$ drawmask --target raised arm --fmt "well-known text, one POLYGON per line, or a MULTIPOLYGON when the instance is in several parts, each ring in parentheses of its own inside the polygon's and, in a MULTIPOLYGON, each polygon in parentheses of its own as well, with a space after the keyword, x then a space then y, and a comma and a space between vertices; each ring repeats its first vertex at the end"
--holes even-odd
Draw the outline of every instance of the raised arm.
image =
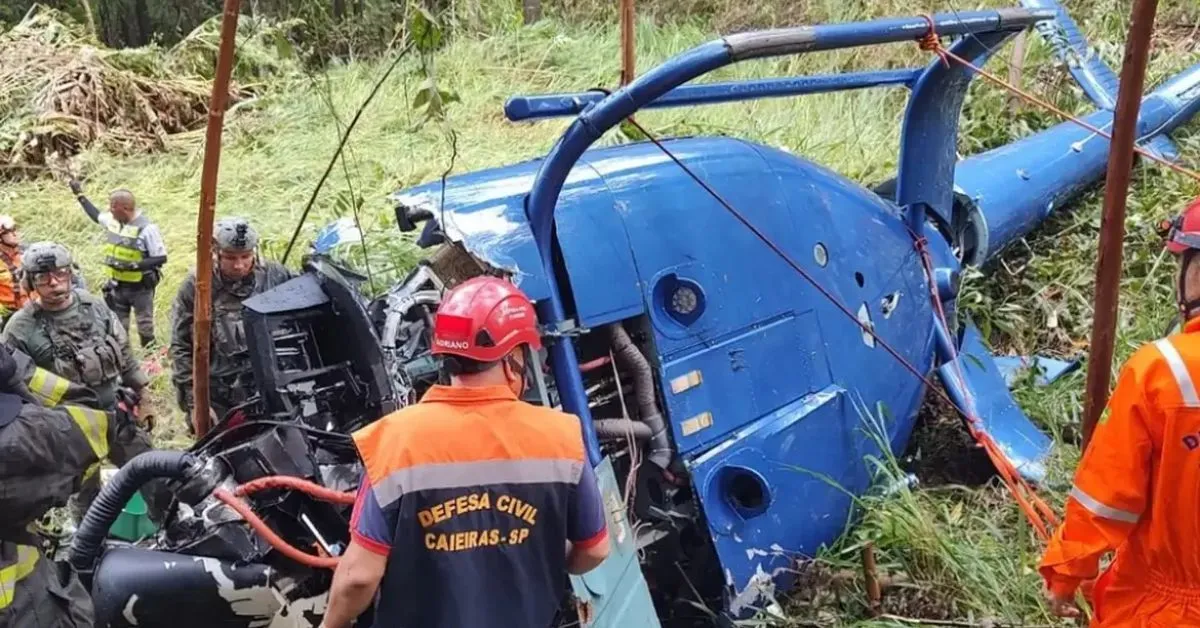
POLYGON ((72 191, 75 195, 83 210, 93 222, 99 223, 100 210, 83 194, 80 182, 76 179, 71 179, 69 184, 72 191))

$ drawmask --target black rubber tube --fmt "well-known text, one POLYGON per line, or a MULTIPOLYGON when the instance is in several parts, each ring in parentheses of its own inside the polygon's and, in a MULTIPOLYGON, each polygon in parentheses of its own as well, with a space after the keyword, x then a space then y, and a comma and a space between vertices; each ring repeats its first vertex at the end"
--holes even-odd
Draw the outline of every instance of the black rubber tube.
POLYGON ((182 479, 197 461, 190 453, 178 451, 147 451, 133 458, 120 468, 110 481, 103 486, 97 497, 87 511, 71 542, 68 561, 77 573, 89 573, 94 568, 102 544, 109 530, 127 503, 139 489, 149 481, 160 478, 182 479))
POLYGON ((605 440, 623 439, 628 437, 631 432, 635 439, 639 441, 648 441, 652 435, 651 427, 644 423, 622 418, 613 419, 597 419, 593 422, 599 438, 605 440))
POLYGON ((648 459, 660 468, 666 469, 673 457, 665 420, 658 409, 652 368, 646 358, 634 343, 621 323, 614 323, 608 327, 615 357, 619 365, 633 373, 635 393, 640 419, 651 429, 648 459))

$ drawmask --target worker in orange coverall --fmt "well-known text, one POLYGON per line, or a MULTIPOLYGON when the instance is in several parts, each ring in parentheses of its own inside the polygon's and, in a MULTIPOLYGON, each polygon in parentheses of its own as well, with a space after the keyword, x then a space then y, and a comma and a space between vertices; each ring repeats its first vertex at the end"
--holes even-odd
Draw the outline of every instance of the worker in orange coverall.
POLYGON ((1182 332, 1143 346, 1124 365, 1104 416, 1100 419, 1077 471, 1067 503, 1065 520, 1052 539, 1039 565, 1053 612, 1060 616, 1078 616, 1072 599, 1081 583, 1096 577, 1101 556, 1115 550, 1114 560, 1093 585, 1093 627, 1200 627, 1200 393, 1196 392, 1200 376, 1200 202, 1197 198, 1168 226, 1167 249, 1181 258, 1177 297, 1183 320, 1182 332))

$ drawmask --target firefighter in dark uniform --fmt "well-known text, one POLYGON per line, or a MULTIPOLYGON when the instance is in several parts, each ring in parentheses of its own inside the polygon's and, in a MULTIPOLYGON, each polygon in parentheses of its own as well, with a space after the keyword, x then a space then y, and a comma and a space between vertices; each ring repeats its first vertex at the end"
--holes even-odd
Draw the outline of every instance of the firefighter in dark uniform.
POLYGON ((609 553, 605 508, 584 447, 578 418, 519 400, 526 387, 527 352, 542 347, 532 302, 511 283, 493 276, 465 281, 446 294, 438 310, 433 333, 433 353, 442 356, 452 384, 433 386, 417 404, 400 410, 352 434, 366 470, 351 519, 351 542, 335 570, 324 627, 346 628, 376 599, 375 625, 397 628, 445 628, 468 626, 539 628, 550 626, 563 596, 566 573, 582 574, 598 566, 609 553))
MULTIPOLYGON (((93 295, 73 287, 72 278, 74 274, 70 253, 61 245, 49 241, 31 244, 23 257, 22 280, 25 288, 37 296, 37 300, 29 302, 8 321, 0 338, 10 347, 28 356, 36 367, 27 383, 50 405, 66 401, 71 384, 89 389, 96 396, 92 408, 111 412, 116 410, 121 386, 130 391, 129 401, 136 405, 149 381, 132 353, 128 340, 115 315, 93 295)), ((85 475, 80 494, 69 504, 76 523, 99 491, 99 464, 85 475)), ((123 465, 127 458, 115 455, 110 461, 123 465)), ((78 402, 81 397, 71 395, 78 402)))
MULTIPOLYGON (((260 259, 257 254, 258 235, 246 220, 241 218, 227 218, 216 222, 213 238, 214 266, 212 284, 212 328, 210 340, 210 411, 218 421, 231 409, 248 400, 254 392, 242 317, 242 300, 268 290, 293 278, 293 273, 277 262, 260 259)), ((192 429, 191 412, 193 407, 192 390, 193 330, 196 277, 193 268, 178 289, 172 312, 172 335, 170 353, 179 408, 188 416, 187 426, 192 429)))
POLYGON ((73 572, 44 556, 40 540, 30 529, 51 508, 62 506, 80 487, 81 477, 106 457, 128 457, 149 448, 149 439, 124 412, 108 413, 78 406, 42 407, 25 388, 10 349, 0 344, 0 514, 0 625, 9 628, 92 628, 93 608, 90 596, 73 572))
POLYGON ((78 180, 71 180, 70 185, 81 206, 90 219, 105 228, 106 236, 104 267, 108 280, 103 289, 106 304, 118 317, 124 330, 129 334, 129 320, 131 312, 135 315, 138 334, 143 348, 155 347, 154 310, 154 299, 156 288, 161 279, 161 269, 167 260, 167 252, 161 231, 136 204, 135 196, 128 190, 119 189, 111 193, 109 200, 109 212, 102 213, 83 193, 78 180))

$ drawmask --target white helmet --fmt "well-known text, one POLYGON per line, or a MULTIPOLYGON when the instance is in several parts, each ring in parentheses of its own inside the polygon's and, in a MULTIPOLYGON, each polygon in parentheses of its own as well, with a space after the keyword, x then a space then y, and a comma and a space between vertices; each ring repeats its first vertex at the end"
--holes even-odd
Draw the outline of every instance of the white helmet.
POLYGON ((4 214, 0 214, 0 234, 16 230, 16 222, 11 215, 4 214))

